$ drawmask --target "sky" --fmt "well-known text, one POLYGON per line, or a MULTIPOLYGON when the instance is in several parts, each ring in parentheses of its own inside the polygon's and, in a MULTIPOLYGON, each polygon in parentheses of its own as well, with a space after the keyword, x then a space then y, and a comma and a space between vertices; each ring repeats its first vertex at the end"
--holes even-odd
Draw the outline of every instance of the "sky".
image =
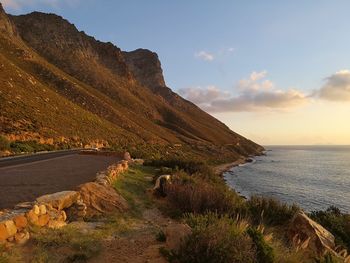
POLYGON ((254 141, 263 145, 281 145, 350 144, 350 17, 348 13, 350 9, 350 0, 330 0, 307 1, 301 0, 281 1, 257 0, 245 1, 223 0, 216 1, 204 0, 126 0, 1 0, 7 12, 14 14, 21 14, 36 11, 55 13, 64 17, 88 34, 102 41, 110 41, 124 50, 133 50, 140 47, 149 49, 157 53, 161 61, 167 85, 184 97, 222 121, 233 130, 254 141))

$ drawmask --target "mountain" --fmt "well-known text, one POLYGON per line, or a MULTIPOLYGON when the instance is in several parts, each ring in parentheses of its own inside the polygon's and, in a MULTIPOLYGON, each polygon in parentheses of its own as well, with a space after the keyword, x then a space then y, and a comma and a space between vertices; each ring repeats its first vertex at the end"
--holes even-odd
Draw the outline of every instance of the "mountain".
POLYGON ((166 86, 160 62, 156 53, 143 49, 128 52, 122 51, 113 44, 99 41, 81 31, 60 16, 36 12, 18 16, 7 15, 1 5, 0 15, 0 133, 12 141, 19 140, 23 141, 30 140, 61 146, 77 146, 98 143, 131 150, 136 155, 150 155, 154 157, 164 154, 180 154, 206 158, 212 160, 233 160, 239 157, 260 153, 264 148, 232 131, 225 125, 190 102, 182 98, 166 86))

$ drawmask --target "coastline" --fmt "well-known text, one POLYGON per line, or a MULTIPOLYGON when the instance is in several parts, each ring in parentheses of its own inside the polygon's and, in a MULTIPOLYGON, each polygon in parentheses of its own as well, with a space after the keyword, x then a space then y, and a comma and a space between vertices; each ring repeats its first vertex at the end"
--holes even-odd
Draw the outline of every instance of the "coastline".
POLYGON ((223 173, 227 172, 228 171, 232 168, 237 166, 241 164, 247 163, 247 159, 245 158, 241 158, 233 162, 229 163, 222 164, 214 167, 214 170, 215 174, 219 175, 219 176, 223 177, 223 173))

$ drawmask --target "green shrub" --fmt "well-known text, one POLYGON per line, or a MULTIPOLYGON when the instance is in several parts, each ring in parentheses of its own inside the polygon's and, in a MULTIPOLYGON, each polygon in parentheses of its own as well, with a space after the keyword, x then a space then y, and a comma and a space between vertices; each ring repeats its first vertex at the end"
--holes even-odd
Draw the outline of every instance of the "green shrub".
POLYGON ((145 162, 145 165, 156 167, 166 167, 171 168, 177 170, 183 170, 190 175, 198 173, 204 176, 213 174, 213 172, 211 168, 203 162, 199 161, 192 160, 176 159, 158 159, 156 160, 150 160, 145 162))
POLYGON ((177 262, 196 263, 204 262, 211 263, 244 263, 255 262, 255 255, 256 253, 252 241, 246 233, 246 223, 237 221, 225 216, 220 216, 215 213, 206 213, 208 214, 200 215, 188 214, 185 218, 186 222, 192 227, 192 234, 183 240, 178 251, 173 251, 173 260, 177 262))
POLYGON ((317 222, 327 229, 335 236, 337 244, 345 246, 350 251, 350 215, 341 213, 341 212, 336 206, 330 206, 327 210, 323 211, 315 211, 311 212, 310 216, 313 220, 317 222))
POLYGON ((270 198, 260 197, 254 196, 246 203, 249 214, 253 223, 256 224, 265 223, 269 225, 286 225, 300 209, 297 205, 290 205, 286 204, 274 199, 270 198))
POLYGON ((24 142, 16 141, 17 142, 12 142, 10 146, 12 151, 16 153, 29 152, 27 153, 31 152, 34 152, 34 150, 31 146, 24 142))
POLYGON ((273 263, 275 258, 274 252, 271 246, 268 245, 264 239, 263 235, 260 231, 255 228, 250 228, 246 231, 252 239, 256 247, 257 255, 257 262, 260 263, 273 263))
POLYGON ((0 136, 0 151, 3 151, 10 150, 10 144, 6 137, 2 136, 0 136))
POLYGON ((161 230, 156 234, 156 240, 160 242, 166 242, 166 237, 165 233, 161 230))
POLYGON ((20 153, 24 152, 29 153, 33 152, 50 151, 54 150, 56 148, 52 145, 44 144, 37 143, 39 142, 33 140, 31 141, 16 141, 11 143, 10 146, 11 150, 16 153, 20 153))

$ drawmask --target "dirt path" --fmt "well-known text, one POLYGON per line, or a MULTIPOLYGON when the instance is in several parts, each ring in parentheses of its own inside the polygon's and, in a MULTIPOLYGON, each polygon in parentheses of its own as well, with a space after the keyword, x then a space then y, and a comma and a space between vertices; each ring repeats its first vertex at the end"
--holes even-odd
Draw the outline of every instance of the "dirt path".
POLYGON ((126 263, 124 262, 141 263, 149 262, 156 263, 163 263, 167 262, 159 252, 159 249, 164 246, 164 243, 156 240, 157 233, 164 227, 173 222, 172 220, 163 216, 157 208, 151 208, 153 209, 148 209, 143 212, 142 219, 131 226, 130 230, 123 236, 119 236, 119 235, 103 241, 102 245, 103 249, 99 256, 88 262, 95 263, 105 262, 126 263))

